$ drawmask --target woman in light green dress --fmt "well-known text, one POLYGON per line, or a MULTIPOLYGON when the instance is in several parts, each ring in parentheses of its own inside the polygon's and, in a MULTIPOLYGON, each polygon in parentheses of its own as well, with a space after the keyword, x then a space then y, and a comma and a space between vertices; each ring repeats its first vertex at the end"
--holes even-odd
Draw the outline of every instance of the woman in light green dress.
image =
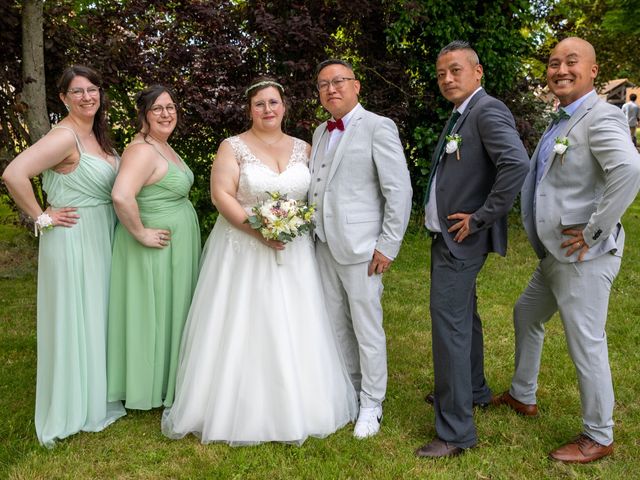
POLYGON ((124 400, 127 408, 145 410, 162 406, 171 406, 173 402, 178 358, 183 328, 188 312, 197 279, 201 244, 197 217, 188 196, 193 180, 193 173, 167 142, 177 123, 178 115, 175 97, 166 87, 155 85, 141 92, 137 97, 138 133, 123 154, 122 163, 112 194, 115 208, 121 223, 116 227, 113 255, 109 310, 108 345, 108 388, 110 400, 124 400))
POLYGON ((108 403, 106 377, 106 328, 112 240, 116 219, 111 202, 110 192, 115 179, 118 160, 107 134, 105 117, 106 101, 98 74, 87 67, 76 66, 66 69, 58 84, 60 98, 70 113, 38 142, 14 159, 4 172, 3 178, 17 205, 35 220, 35 232, 40 234, 37 301, 37 375, 35 417, 36 432, 40 443, 47 447, 54 447, 55 441, 81 431, 99 431, 126 413, 120 401, 108 403), (29 179, 41 173, 49 207, 43 212, 35 198, 29 179))

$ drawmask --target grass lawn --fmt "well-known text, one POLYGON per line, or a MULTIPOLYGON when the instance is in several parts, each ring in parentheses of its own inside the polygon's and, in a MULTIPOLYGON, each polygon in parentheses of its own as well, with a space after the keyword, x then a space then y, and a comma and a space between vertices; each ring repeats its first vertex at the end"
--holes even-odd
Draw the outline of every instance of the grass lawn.
MULTIPOLYGON (((201 445, 194 436, 173 442, 160 434, 160 409, 142 413, 133 411, 101 433, 80 433, 60 442, 53 451, 38 446, 33 423, 36 366, 35 297, 37 247, 29 232, 8 224, 11 216, 0 210, 0 293, 0 412, 0 478, 20 479, 87 478, 105 479, 216 478, 245 479, 491 479, 585 478, 636 479, 640 471, 640 403, 637 398, 640 391, 640 324, 640 199, 626 213, 627 244, 621 271, 613 287, 608 325, 609 350, 616 392, 615 427, 616 447, 614 456, 590 465, 565 465, 548 461, 547 453, 581 431, 580 404, 574 368, 567 353, 562 327, 557 316, 548 325, 540 377, 538 403, 542 413, 538 419, 521 418, 503 406, 475 412, 480 442, 478 447, 455 459, 428 460, 414 458, 413 451, 435 435, 432 409, 422 399, 432 386, 432 372, 428 289, 429 240, 419 233, 409 233, 400 255, 385 279, 384 309, 389 352, 389 385, 382 430, 378 436, 362 441, 352 438, 350 426, 323 440, 310 439, 301 447, 277 444, 232 448, 222 444, 201 445)), ((537 262, 517 221, 512 221, 508 258, 490 256, 478 282, 480 312, 484 320, 486 368, 489 383, 496 393, 508 388, 513 368, 513 332, 511 312, 515 300, 525 286, 537 262)))

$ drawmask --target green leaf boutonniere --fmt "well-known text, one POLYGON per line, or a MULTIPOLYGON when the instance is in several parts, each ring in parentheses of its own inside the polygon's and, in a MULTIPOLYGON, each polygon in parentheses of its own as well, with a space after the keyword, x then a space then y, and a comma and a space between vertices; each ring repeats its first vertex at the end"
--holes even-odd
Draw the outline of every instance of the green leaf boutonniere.
POLYGON ((446 154, 456 153, 456 159, 460 161, 460 146, 462 142, 462 138, 458 133, 453 135, 447 135, 446 138, 447 143, 445 148, 446 154))

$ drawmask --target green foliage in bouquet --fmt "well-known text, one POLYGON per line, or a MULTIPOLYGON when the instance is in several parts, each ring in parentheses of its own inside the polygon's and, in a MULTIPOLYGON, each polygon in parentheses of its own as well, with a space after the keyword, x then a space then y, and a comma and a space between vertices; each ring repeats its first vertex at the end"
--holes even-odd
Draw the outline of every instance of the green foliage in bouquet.
POLYGON ((313 217, 315 210, 315 204, 309 205, 303 201, 288 199, 286 194, 266 192, 271 197, 252 208, 253 215, 249 216, 246 221, 253 229, 258 230, 265 239, 276 240, 286 243, 307 232, 314 226, 313 217))

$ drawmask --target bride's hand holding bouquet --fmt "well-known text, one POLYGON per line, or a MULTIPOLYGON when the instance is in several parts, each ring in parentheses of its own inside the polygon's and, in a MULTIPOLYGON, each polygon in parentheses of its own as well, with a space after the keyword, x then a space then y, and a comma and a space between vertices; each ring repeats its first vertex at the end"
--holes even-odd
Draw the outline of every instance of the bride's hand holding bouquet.
POLYGON ((309 232, 314 225, 313 218, 315 211, 315 204, 309 205, 302 201, 287 198, 287 195, 279 192, 267 192, 270 198, 256 205, 252 209, 253 214, 248 217, 246 221, 253 229, 258 231, 271 247, 276 249, 276 260, 279 265, 283 263, 282 255, 285 244, 291 241, 296 237, 309 232))

